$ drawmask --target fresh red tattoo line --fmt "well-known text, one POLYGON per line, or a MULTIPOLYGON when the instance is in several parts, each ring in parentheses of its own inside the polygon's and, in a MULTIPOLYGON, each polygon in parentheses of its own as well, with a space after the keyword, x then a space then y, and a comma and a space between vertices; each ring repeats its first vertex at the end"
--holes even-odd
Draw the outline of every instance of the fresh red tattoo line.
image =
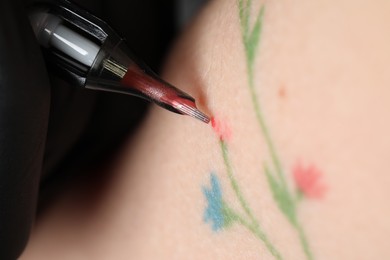
POLYGON ((220 120, 220 119, 213 116, 211 119, 211 125, 214 131, 217 135, 221 141, 226 141, 224 142, 231 140, 232 133, 230 127, 227 125, 225 121, 220 120))

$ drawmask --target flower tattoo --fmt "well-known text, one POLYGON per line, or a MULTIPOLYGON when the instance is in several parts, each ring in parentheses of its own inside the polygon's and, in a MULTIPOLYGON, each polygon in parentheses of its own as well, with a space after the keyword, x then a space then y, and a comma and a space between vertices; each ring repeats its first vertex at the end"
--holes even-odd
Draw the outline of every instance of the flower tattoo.
MULTIPOLYGON (((273 197, 281 213, 296 232, 306 259, 315 259, 299 217, 298 211, 304 198, 323 198, 327 188, 322 179, 323 174, 314 164, 304 165, 298 162, 293 168, 291 174, 295 185, 295 189, 291 187, 286 176, 285 170, 276 149, 264 115, 262 109, 255 86, 254 73, 256 53, 263 25, 264 6, 261 7, 254 20, 250 18, 251 14, 252 0, 238 0, 239 17, 241 25, 242 39, 244 47, 247 67, 248 81, 248 88, 259 129, 264 140, 269 157, 263 163, 262 169, 265 175, 273 197), (250 27, 250 21, 254 21, 254 25, 250 27)), ((262 242, 275 259, 283 259, 282 255, 272 242, 270 237, 262 228, 260 219, 256 217, 242 191, 238 181, 235 176, 232 163, 230 158, 229 143, 231 139, 232 133, 225 121, 214 117, 211 121, 212 127, 219 140, 219 145, 230 186, 239 205, 239 209, 233 209, 223 197, 221 186, 218 177, 215 173, 210 173, 211 188, 203 187, 203 192, 207 202, 204 218, 205 222, 209 223, 214 231, 218 231, 228 227, 233 224, 241 225, 249 231, 262 242)))

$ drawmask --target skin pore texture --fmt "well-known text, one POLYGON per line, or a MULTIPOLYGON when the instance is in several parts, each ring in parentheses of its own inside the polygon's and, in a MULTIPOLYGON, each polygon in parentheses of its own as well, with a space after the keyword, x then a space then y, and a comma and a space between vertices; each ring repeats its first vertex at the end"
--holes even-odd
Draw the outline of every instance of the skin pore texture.
POLYGON ((388 32, 390 1, 308 1, 272 1, 216 0, 210 2, 174 47, 163 78, 194 96, 200 109, 214 118, 209 125, 153 107, 136 136, 128 140, 110 168, 98 170, 96 176, 108 171, 108 178, 80 183, 67 191, 38 219, 29 244, 21 259, 383 259, 390 258, 389 242, 390 232, 390 168, 388 156, 390 152, 390 72, 390 36, 388 32))

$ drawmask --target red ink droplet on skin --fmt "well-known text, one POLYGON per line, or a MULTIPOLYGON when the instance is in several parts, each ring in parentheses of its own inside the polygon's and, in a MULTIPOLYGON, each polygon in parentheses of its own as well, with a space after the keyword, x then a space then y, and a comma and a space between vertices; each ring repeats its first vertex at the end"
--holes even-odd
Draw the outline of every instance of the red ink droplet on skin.
POLYGON ((302 192, 305 197, 319 199, 323 198, 327 188, 323 183, 322 180, 323 173, 314 165, 310 165, 305 167, 299 162, 293 167, 293 175, 295 183, 299 191, 302 192))
POLYGON ((216 120, 213 116, 211 119, 211 124, 213 129, 215 129, 216 125, 216 120))
POLYGON ((218 119, 219 118, 212 117, 211 120, 211 125, 214 131, 222 141, 229 141, 231 138, 231 130, 227 125, 226 123, 218 119))

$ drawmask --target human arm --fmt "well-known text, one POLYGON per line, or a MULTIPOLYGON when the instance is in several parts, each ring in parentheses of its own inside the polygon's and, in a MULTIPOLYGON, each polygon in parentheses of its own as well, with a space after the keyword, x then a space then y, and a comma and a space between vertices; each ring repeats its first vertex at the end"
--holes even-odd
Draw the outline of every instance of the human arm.
POLYGON ((193 95, 198 101, 199 107, 226 125, 229 133, 220 143, 220 136, 208 125, 154 108, 134 138, 130 139, 103 182, 85 183, 76 190, 63 195, 58 204, 42 216, 26 256, 39 256, 45 245, 49 257, 73 255, 92 256, 98 258, 173 259, 191 258, 216 259, 263 258, 303 259, 312 257, 320 259, 367 259, 386 258, 390 253, 385 241, 389 233, 388 176, 387 156, 390 150, 388 111, 390 96, 388 85, 389 38, 384 32, 389 4, 375 5, 365 2, 358 8, 351 8, 352 1, 343 1, 337 4, 326 2, 253 2, 249 23, 252 27, 263 5, 264 13, 261 33, 253 60, 253 76, 251 80, 243 38, 238 1, 212 1, 177 45, 166 67, 165 78, 193 95), (296 205, 293 215, 282 208, 279 195, 275 200, 275 187, 284 183, 289 194, 283 200, 295 199, 287 205, 296 205), (230 222, 219 222, 218 207, 208 212, 209 205, 220 205, 221 200, 240 216, 230 215, 230 222), (308 174, 317 176, 314 186, 303 184, 308 174))

